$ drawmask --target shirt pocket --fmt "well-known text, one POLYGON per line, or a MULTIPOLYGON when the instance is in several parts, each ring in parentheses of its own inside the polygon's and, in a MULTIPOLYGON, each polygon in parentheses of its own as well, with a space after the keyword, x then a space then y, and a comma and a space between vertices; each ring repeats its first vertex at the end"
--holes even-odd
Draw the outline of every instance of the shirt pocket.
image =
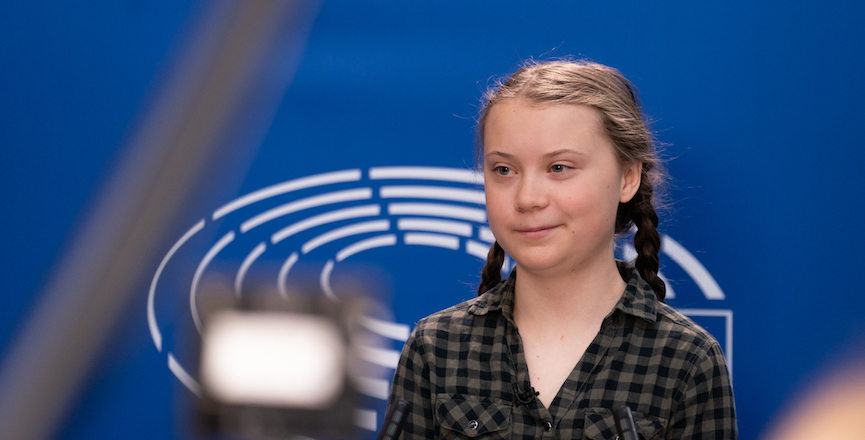
POLYGON ((445 439, 478 438, 491 439, 508 438, 510 429, 512 403, 493 399, 462 395, 439 395, 436 399, 436 419, 441 428, 441 436, 445 439))
MULTIPOLYGON (((611 410, 604 408, 590 408, 585 410, 584 438, 594 440, 612 440, 617 438, 617 432, 613 415, 611 410)), ((665 430, 666 420, 660 418, 645 416, 641 413, 637 412, 632 412, 639 436, 643 440, 653 440, 662 439, 665 430)))

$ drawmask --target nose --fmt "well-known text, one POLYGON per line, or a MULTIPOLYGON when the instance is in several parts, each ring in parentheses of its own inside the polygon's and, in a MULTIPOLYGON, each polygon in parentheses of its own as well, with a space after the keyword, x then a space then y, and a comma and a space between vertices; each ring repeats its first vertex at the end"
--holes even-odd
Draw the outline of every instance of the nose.
POLYGON ((547 206, 549 202, 548 193, 549 189, 541 177, 532 175, 523 175, 517 186, 514 203, 517 210, 523 212, 529 211, 537 209, 541 209, 547 206))

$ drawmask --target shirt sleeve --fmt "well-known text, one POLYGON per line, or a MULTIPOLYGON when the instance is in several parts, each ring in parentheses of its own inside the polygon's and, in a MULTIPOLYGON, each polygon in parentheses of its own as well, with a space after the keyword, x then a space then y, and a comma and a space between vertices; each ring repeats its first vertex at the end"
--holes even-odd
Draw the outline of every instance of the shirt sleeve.
POLYGON ((400 438, 406 440, 434 439, 436 435, 436 428, 432 402, 432 395, 430 381, 430 367, 425 358, 426 351, 420 335, 421 331, 418 326, 413 332, 404 346, 391 388, 388 404, 388 413, 399 400, 405 400, 412 405, 400 438))
POLYGON ((710 348, 707 354, 695 360, 693 372, 686 382, 679 405, 673 414, 666 437, 668 439, 715 439, 734 440, 738 439, 734 400, 730 378, 725 359, 716 342, 710 348))

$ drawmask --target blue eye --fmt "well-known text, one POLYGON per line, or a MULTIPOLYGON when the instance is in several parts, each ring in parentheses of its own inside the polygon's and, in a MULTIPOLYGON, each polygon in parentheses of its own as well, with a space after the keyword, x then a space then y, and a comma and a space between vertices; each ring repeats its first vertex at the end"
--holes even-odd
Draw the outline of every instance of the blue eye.
POLYGON ((494 170, 497 174, 502 175, 506 175, 510 174, 511 170, 510 168, 503 166, 499 166, 494 169, 494 170))
POLYGON ((565 166, 560 164, 555 164, 557 165, 552 165, 551 170, 554 173, 560 173, 564 172, 566 168, 565 166))

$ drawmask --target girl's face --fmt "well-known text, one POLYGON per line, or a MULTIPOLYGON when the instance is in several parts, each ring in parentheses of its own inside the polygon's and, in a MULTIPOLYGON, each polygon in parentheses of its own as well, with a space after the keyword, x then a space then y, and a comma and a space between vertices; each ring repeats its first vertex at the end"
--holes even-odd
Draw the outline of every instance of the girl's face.
POLYGON ((563 274, 613 257, 615 220, 618 204, 628 202, 639 188, 641 163, 620 165, 616 157, 613 144, 603 132, 598 111, 585 105, 535 104, 518 98, 505 100, 496 104, 489 110, 484 131, 484 168, 486 203, 490 226, 499 244, 516 262, 520 270, 532 271, 542 275, 563 274))

